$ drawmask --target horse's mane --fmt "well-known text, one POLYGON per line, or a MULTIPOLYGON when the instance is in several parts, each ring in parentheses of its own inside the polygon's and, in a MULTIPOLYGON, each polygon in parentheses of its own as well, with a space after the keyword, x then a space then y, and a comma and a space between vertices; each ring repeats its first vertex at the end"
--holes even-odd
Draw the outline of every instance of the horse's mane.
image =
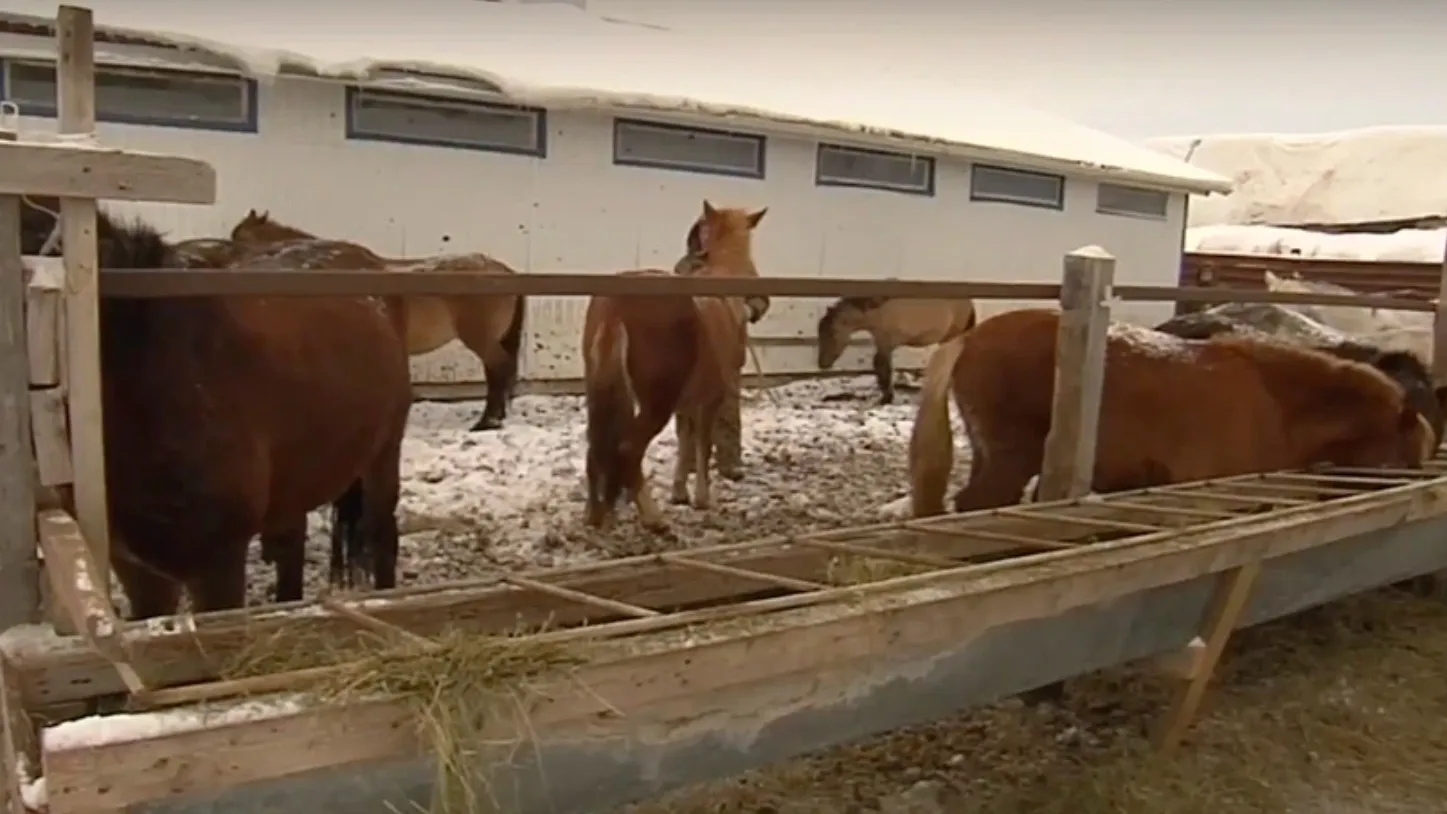
POLYGON ((843 297, 828 306, 819 320, 818 327, 820 331, 826 330, 841 316, 844 311, 851 309, 865 312, 879 308, 889 301, 889 297, 843 297))
MULTIPOLYGON (((171 247, 160 230, 139 218, 123 219, 99 207, 96 213, 97 259, 101 269, 157 269, 166 267, 171 257, 171 247)), ((57 224, 59 203, 58 199, 41 197, 25 201, 22 206, 22 253, 37 255, 57 224)))

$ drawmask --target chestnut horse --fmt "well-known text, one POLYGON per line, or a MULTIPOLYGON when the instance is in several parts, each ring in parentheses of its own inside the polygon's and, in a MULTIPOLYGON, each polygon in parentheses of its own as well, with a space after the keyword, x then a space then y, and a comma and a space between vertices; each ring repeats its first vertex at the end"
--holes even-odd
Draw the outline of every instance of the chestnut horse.
MULTIPOLYGON (((687 478, 691 471, 696 477, 692 504, 702 510, 711 505, 710 460, 713 433, 720 410, 731 388, 737 388, 745 358, 747 309, 740 298, 665 296, 593 297, 588 301, 583 334, 588 448, 586 466, 588 489, 586 523, 597 528, 610 526, 618 500, 627 492, 637 507, 640 525, 654 532, 666 532, 667 524, 653 498, 642 465, 649 445, 676 414, 679 428, 679 449, 672 490, 673 502, 688 502, 687 478)), ((752 259, 751 234, 768 210, 719 209, 704 201, 702 214, 696 223, 707 266, 692 273, 702 276, 758 276, 752 259)), ((664 270, 636 270, 624 275, 667 275, 664 270)))
POLYGON ((876 297, 844 297, 831 304, 822 315, 817 325, 818 365, 821 370, 829 370, 842 354, 851 337, 859 331, 867 331, 875 344, 873 368, 881 394, 880 405, 892 404, 895 396, 892 356, 895 349, 902 346, 926 347, 947 341, 975 326, 976 318, 975 307, 971 299, 919 299, 876 297))
MULTIPOLYGON (((417 295, 406 298, 408 332, 407 349, 412 356, 430 353, 457 338, 483 362, 487 389, 484 412, 470 430, 483 431, 501 427, 517 382, 526 311, 525 297, 517 295, 464 295, 442 296, 417 295)), ((406 272, 479 271, 497 274, 516 274, 512 268, 483 252, 416 259, 385 259, 389 270, 406 272)), ((231 231, 231 241, 243 247, 264 246, 277 241, 315 238, 309 233, 274 220, 269 213, 252 210, 231 231)))
MULTIPOLYGON (((246 603, 246 550, 253 535, 273 540, 273 553, 286 552, 301 575, 306 512, 344 495, 355 495, 358 516, 346 528, 345 562, 333 561, 333 576, 371 575, 378 589, 395 585, 400 450, 411 400, 402 303, 373 297, 280 297, 102 299, 100 318, 103 413, 113 566, 129 599, 133 619, 176 613, 184 590, 195 612, 234 608, 246 603)), ((166 268, 186 260, 149 224, 123 224, 102 211, 97 220, 99 261, 103 269, 166 268)), ((282 244, 247 257, 240 267, 384 269, 381 259, 355 244, 310 239, 282 244)), ((22 248, 33 253, 46 242, 54 220, 42 210, 26 206, 22 219, 22 248)))
MULTIPOLYGON (((1424 417, 1404 399, 1402 391, 1388 376, 1370 366, 1278 342, 1237 338, 1191 341, 1116 322, 1109 330, 1093 490, 1108 492, 1247 473, 1302 468, 1323 463, 1363 467, 1418 467, 1432 453, 1436 436, 1424 417)), ((956 512, 1016 504, 1026 483, 1042 468, 1045 439, 1050 427, 1058 312, 1041 309, 1024 309, 998 314, 937 349, 929 360, 910 446, 911 503, 916 517, 942 513, 953 453, 948 403, 952 388, 973 448, 969 483, 953 499, 956 512)))

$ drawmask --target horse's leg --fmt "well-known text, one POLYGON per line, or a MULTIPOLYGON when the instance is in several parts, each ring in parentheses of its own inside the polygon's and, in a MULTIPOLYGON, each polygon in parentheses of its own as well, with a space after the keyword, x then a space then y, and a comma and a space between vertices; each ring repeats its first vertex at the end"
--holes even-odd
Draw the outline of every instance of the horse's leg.
POLYGON ((276 602, 293 602, 303 600, 304 588, 305 552, 307 537, 307 517, 303 514, 296 524, 276 533, 262 535, 261 543, 263 560, 273 565, 276 577, 276 582, 274 598, 276 602))
POLYGON ((661 533, 668 531, 668 525, 659 506, 652 496, 649 480, 643 469, 643 460, 649 444, 663 429, 674 413, 670 410, 662 410, 651 404, 640 405, 639 413, 630 426, 627 438, 620 455, 620 470, 624 487, 632 493, 640 524, 647 530, 661 533))
POLYGON ((486 431, 500 428, 506 416, 507 407, 516 383, 519 361, 520 328, 514 324, 518 319, 517 310, 523 306, 515 297, 490 297, 483 305, 478 297, 458 301, 460 310, 453 313, 459 339, 482 361, 486 379, 486 399, 483 414, 470 429, 474 431, 486 431))
POLYGON ((881 395, 879 405, 887 405, 892 404, 895 396, 892 356, 893 348, 886 344, 876 341, 876 349, 873 359, 873 369, 881 395))
POLYGON ((695 439, 697 435, 696 420, 696 410, 681 410, 675 414, 674 420, 677 443, 677 454, 670 499, 672 503, 681 505, 689 503, 688 484, 688 475, 697 468, 695 439))
POLYGON ((1043 456, 1043 438, 1040 443, 1027 442, 1013 443, 991 443, 988 455, 976 455, 972 457, 969 481, 954 497, 954 511, 964 512, 1003 507, 1018 504, 1024 488, 1040 470, 1043 456))
POLYGON ((696 469, 693 508, 706 511, 711 505, 711 492, 710 461, 714 440, 714 431, 721 418, 718 405, 701 409, 697 412, 694 448, 696 469))
POLYGON ((719 475, 733 481, 738 481, 743 479, 741 440, 741 399, 739 387, 731 387, 726 389, 723 402, 718 412, 718 417, 713 428, 713 436, 716 442, 714 450, 717 456, 719 475))
POLYGON ((400 498, 400 461, 402 438, 405 431, 405 413, 394 439, 389 440, 373 464, 364 481, 362 533, 366 536, 372 567, 373 585, 378 591, 395 588, 399 543, 399 530, 396 511, 400 498))
POLYGON ((128 555, 117 552, 111 559, 113 571, 120 582, 129 604, 129 619, 136 620, 176 614, 179 609, 182 592, 182 585, 154 570, 132 560, 128 555))
POLYGON ((246 556, 249 540, 244 538, 239 540, 224 540, 213 542, 212 556, 208 559, 206 571, 187 580, 186 588, 190 596, 192 611, 196 613, 243 608, 246 603, 246 556))

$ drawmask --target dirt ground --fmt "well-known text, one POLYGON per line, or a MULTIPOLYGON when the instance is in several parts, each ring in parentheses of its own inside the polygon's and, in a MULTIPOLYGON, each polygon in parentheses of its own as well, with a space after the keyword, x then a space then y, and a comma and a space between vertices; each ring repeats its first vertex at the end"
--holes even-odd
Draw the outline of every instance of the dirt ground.
POLYGON ((619 814, 1015 814, 1202 814, 1219 812, 1269 814, 1422 814, 1447 810, 1447 603, 1387 588, 1238 634, 1225 655, 1200 719, 1174 758, 1161 758, 1150 749, 1149 736, 1172 690, 1166 681, 1126 669, 1076 679, 1062 703, 1028 707, 1015 698, 947 720, 802 758, 748 775, 682 790, 648 803, 625 808, 619 814))

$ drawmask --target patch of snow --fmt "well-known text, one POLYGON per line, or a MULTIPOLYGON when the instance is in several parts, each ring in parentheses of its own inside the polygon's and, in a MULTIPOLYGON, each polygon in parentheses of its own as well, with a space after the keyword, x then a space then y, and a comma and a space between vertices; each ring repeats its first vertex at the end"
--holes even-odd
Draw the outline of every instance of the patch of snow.
POLYGON ((1441 261, 1447 240, 1447 229, 1407 229, 1385 234, 1328 234, 1293 228, 1256 225, 1235 225, 1220 224, 1191 227, 1187 230, 1184 245, 1185 251, 1196 252, 1352 260, 1437 263, 1441 261))
POLYGON ((48 797, 46 781, 44 777, 38 777, 31 766, 28 755, 22 753, 17 756, 15 771, 20 788, 21 802, 27 811, 38 812, 46 810, 48 803, 48 797))
MULTIPOLYGON (((1146 146, 1234 179, 1236 189, 1231 195, 1190 200, 1188 226, 1223 224, 1346 224, 1447 215, 1447 192, 1429 169, 1447 165, 1447 126, 1389 126, 1313 134, 1222 134, 1147 139, 1146 146)), ((1439 240, 1436 253, 1439 260, 1442 246, 1439 240)))
POLYGON ((120 713, 108 715, 95 715, 63 722, 41 729, 42 751, 60 751, 156 738, 205 728, 261 721, 297 714, 306 708, 300 697, 286 697, 273 700, 257 700, 243 702, 217 709, 186 708, 138 713, 120 713))
POLYGON ((1039 487, 1040 475, 1036 474, 1030 478, 1022 491, 1020 503, 1030 503, 1035 502, 1037 491, 1039 487))
POLYGON ((903 519, 909 517, 912 509, 910 495, 906 495, 902 497, 884 504, 878 508, 878 512, 881 518, 888 519, 903 519))
POLYGON ((1135 324, 1120 322, 1111 322, 1107 330, 1107 341, 1122 343, 1143 355, 1161 358, 1183 358, 1192 355, 1194 347, 1191 343, 1178 337, 1135 324))
MULTIPOLYGON (((866 141, 898 140, 927 153, 948 152, 948 148, 984 149, 1053 159, 1086 174, 1130 178, 1201 192, 1230 190, 1225 178, 1140 145, 987 95, 946 78, 924 77, 882 64, 861 73, 850 56, 762 46, 722 67, 708 58, 709 48, 730 46, 667 30, 612 23, 573 6, 555 3, 496 3, 473 0, 413 0, 404 7, 388 3, 353 4, 345 15, 324 15, 311 8, 267 2, 246 5, 180 4, 167 0, 91 0, 98 29, 202 52, 264 81, 287 72, 366 81, 388 71, 421 72, 490 83, 515 102, 557 109, 578 108, 641 109, 725 116, 838 131, 866 141)), ((10 0, 0 18, 47 24, 56 12, 53 1, 10 0)))
POLYGON ((1101 246, 1092 244, 1078 248, 1069 254, 1096 259, 1111 259, 1113 256, 1101 246))

